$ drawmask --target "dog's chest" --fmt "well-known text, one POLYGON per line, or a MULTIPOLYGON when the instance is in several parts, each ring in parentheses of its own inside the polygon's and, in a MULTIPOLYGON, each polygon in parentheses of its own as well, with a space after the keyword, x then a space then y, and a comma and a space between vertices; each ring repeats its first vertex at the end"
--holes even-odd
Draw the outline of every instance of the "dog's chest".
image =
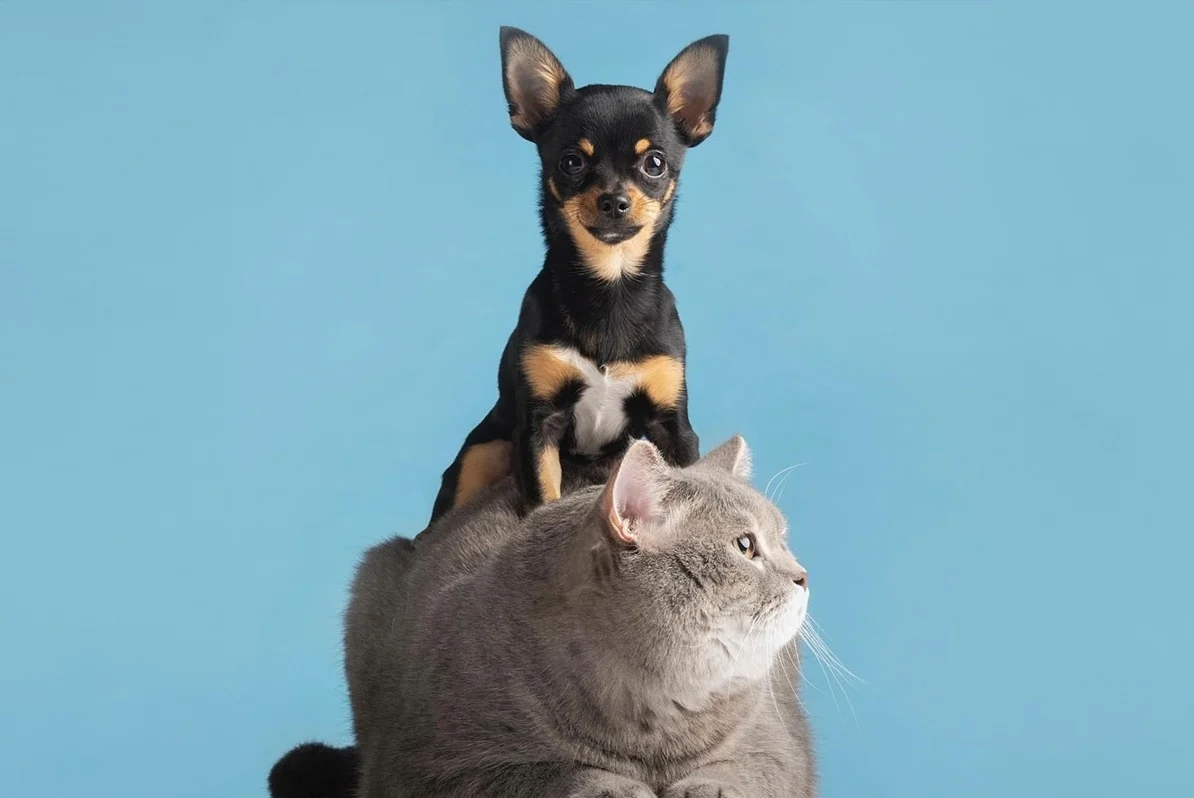
POLYGON ((598 454, 604 446, 622 435, 627 425, 626 400, 639 388, 639 380, 636 374, 615 364, 600 366, 573 350, 567 350, 567 357, 578 371, 583 387, 579 398, 572 409, 575 448, 580 453, 591 455, 598 454))
POLYGON ((522 354, 522 370, 532 397, 570 414, 575 452, 589 455, 599 455, 605 445, 624 435, 629 425, 648 421, 647 416, 676 410, 684 399, 684 365, 680 359, 667 354, 652 354, 637 360, 618 361, 599 365, 574 348, 557 344, 536 344, 527 348, 522 354), (628 418, 628 400, 633 396, 641 396, 645 401, 632 404, 644 418, 628 418))

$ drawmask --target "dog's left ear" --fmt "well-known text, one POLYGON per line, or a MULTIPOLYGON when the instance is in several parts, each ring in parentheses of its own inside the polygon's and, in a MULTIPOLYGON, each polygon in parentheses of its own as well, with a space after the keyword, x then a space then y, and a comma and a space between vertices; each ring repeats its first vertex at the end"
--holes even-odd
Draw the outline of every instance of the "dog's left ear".
POLYGON ((655 92, 656 102, 672 116, 687 147, 694 147, 710 135, 714 127, 716 109, 721 96, 726 58, 728 53, 729 37, 725 35, 713 35, 692 43, 677 55, 665 69, 657 82, 655 92))
POLYGON ((541 40, 517 28, 504 26, 500 30, 500 44, 503 84, 512 126, 524 138, 534 142, 553 118, 560 104, 574 93, 573 81, 557 58, 541 40))

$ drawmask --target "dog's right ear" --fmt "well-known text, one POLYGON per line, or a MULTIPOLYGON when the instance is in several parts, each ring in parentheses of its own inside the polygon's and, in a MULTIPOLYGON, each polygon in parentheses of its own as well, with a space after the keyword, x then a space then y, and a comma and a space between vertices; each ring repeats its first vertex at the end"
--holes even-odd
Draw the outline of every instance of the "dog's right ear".
POLYGON ((500 46, 504 91, 508 104, 511 123, 515 130, 526 139, 534 141, 554 116, 560 104, 574 93, 573 81, 554 54, 537 38, 517 28, 504 26, 500 30, 500 46))

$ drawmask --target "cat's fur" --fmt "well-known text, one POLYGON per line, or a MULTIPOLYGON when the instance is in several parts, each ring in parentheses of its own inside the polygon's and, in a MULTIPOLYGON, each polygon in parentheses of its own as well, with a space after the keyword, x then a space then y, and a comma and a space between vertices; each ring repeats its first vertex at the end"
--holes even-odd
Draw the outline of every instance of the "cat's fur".
POLYGON ((688 468, 670 468, 650 442, 634 442, 607 485, 581 489, 520 519, 515 488, 509 479, 443 520, 437 534, 414 543, 399 537, 369 550, 358 570, 346 619, 346 667, 359 753, 361 798, 453 797, 800 798, 815 795, 815 775, 806 722, 795 691, 799 678, 795 638, 804 620, 808 595, 804 572, 786 548, 784 521, 777 508, 747 484, 748 450, 736 437, 688 468), (747 535, 755 557, 742 553, 747 535))

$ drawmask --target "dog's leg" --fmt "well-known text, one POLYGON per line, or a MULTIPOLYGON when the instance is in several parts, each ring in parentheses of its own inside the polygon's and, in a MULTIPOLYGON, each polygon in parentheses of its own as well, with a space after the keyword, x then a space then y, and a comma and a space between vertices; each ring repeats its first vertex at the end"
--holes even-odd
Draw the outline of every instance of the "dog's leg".
POLYGON ((560 450, 568 427, 571 407, 575 400, 565 400, 553 403, 531 402, 526 422, 515 433, 515 468, 524 512, 528 512, 539 504, 556 500, 561 496, 562 477, 560 450))
POLYGON ((431 518, 431 523, 453 508, 466 502, 480 490, 499 481, 512 472, 512 431, 509 424, 503 422, 495 408, 470 432, 455 460, 443 473, 440 490, 435 501, 431 518))

